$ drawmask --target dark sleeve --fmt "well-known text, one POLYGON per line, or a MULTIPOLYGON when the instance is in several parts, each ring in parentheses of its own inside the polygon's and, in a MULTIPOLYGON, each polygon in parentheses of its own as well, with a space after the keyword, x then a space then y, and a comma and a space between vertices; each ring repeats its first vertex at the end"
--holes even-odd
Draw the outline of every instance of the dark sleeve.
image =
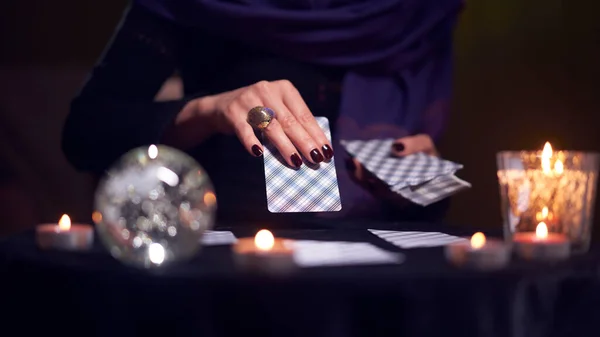
POLYGON ((62 149, 68 160, 76 169, 98 173, 103 171, 128 150, 140 146, 160 142, 163 133, 173 122, 178 113, 188 101, 186 99, 164 102, 154 102, 154 98, 168 77, 174 74, 176 67, 177 27, 148 12, 134 6, 126 13, 113 38, 100 60, 91 72, 81 90, 71 103, 70 112, 64 125, 62 137, 62 149))

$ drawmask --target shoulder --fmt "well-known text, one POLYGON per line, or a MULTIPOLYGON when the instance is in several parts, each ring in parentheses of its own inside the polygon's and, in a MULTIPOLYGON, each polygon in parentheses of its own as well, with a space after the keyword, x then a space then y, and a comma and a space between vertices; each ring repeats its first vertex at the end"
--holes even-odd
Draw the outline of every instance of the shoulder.
POLYGON ((119 28, 121 30, 137 30, 141 32, 152 33, 159 33, 159 32, 179 35, 185 31, 184 27, 140 5, 133 1, 125 10, 119 28))

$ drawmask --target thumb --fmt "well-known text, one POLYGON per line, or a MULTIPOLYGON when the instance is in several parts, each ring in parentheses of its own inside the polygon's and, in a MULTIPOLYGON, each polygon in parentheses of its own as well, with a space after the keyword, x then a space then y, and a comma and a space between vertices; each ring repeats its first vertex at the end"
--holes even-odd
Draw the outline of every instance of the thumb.
POLYGON ((418 134, 418 135, 403 137, 395 140, 392 146, 392 154, 395 156, 405 156, 419 152, 423 152, 429 155, 437 156, 438 154, 432 139, 429 135, 425 134, 418 134))

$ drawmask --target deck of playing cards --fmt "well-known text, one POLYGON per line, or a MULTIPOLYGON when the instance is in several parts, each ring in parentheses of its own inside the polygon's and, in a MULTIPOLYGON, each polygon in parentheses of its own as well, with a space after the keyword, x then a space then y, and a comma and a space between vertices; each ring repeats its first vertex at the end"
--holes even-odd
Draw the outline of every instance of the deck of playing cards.
POLYGON ((455 172, 462 168, 462 165, 422 153, 418 153, 402 157, 395 157, 391 155, 391 149, 394 139, 374 139, 366 141, 359 140, 341 141, 347 152, 357 160, 369 171, 389 186, 391 190, 401 195, 405 198, 419 205, 426 206, 445 198, 458 192, 471 187, 469 183, 455 176, 455 172))

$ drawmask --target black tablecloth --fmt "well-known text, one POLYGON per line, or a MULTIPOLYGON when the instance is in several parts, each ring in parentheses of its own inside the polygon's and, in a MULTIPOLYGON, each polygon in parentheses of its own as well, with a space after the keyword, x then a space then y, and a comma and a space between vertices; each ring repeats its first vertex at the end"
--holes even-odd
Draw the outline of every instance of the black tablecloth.
MULTIPOLYGON (((392 251, 403 251, 407 260, 401 265, 332 267, 301 269, 290 275, 277 277, 243 272, 235 267, 229 246, 205 247, 191 262, 159 270, 147 271, 126 267, 110 257, 99 244, 88 253, 42 252, 35 247, 33 233, 27 232, 0 242, 0 300, 2 304, 0 336, 28 336, 37 333, 82 336, 301 336, 305 337, 388 336, 600 336, 600 279, 598 271, 600 253, 596 251, 553 265, 515 261, 506 269, 493 272, 479 272, 456 269, 445 262, 442 248, 402 250, 376 237, 364 229, 339 229, 359 227, 343 224, 334 229, 274 230, 278 237, 316 240, 365 241, 392 251)), ((254 235, 251 229, 233 228, 237 237, 254 235)), ((423 225, 393 224, 394 229, 405 227, 432 229, 423 225)), ((386 228, 385 224, 362 224, 364 228, 386 228)))

